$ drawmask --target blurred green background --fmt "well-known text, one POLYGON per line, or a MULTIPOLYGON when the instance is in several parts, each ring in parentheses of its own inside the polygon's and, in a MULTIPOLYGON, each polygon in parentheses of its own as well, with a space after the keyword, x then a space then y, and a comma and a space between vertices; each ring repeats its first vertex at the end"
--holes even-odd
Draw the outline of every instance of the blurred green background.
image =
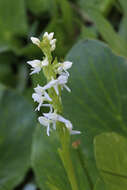
POLYGON ((118 55, 127 57, 127 0, 0 0, 0 114, 4 119, 0 123, 0 155, 1 159, 0 168, 0 179, 4 179, 4 181, 0 180, 1 190, 10 190, 16 186, 15 190, 33 190, 35 189, 34 185, 28 183, 34 180, 33 172, 29 169, 30 167, 29 158, 33 132, 36 124, 36 120, 33 111, 33 102, 31 96, 33 91, 33 87, 38 79, 36 76, 31 78, 29 75, 29 67, 26 62, 33 59, 41 59, 43 55, 39 48, 31 43, 30 38, 32 36, 41 38, 44 32, 46 31, 55 33, 55 38, 57 39, 55 55, 57 55, 60 60, 63 60, 71 48, 80 40, 93 39, 97 39, 104 42, 118 55), (9 148, 8 155, 4 154, 5 150, 8 150, 9 143, 13 141, 13 137, 15 139, 11 148, 9 148), (10 123, 14 130, 10 136, 7 135, 7 131, 10 130, 10 123), (15 157, 15 161, 19 160, 13 168, 13 157, 15 157), (10 170, 16 168, 13 175, 8 173, 10 170), (2 166, 9 162, 10 164, 7 169, 2 166), (19 167, 18 163, 22 163, 25 162, 25 165, 19 167), (13 147, 18 141, 19 147, 15 148, 13 147), (16 131, 20 129, 19 122, 22 126, 20 133, 16 131), (13 134, 20 135, 15 138, 13 134), (10 115, 13 111, 15 114, 10 115), (4 175, 6 176, 6 180, 5 180, 4 175), (17 118, 15 122, 14 118, 17 118), (29 130, 31 131, 29 135, 29 130))

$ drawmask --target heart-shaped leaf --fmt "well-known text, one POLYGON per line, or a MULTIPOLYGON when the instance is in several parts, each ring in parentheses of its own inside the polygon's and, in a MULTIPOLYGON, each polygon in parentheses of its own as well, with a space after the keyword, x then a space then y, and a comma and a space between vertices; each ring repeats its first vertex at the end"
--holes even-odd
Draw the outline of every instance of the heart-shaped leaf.
POLYGON ((97 174, 93 151, 93 138, 98 134, 104 132, 112 131, 116 131, 122 134, 127 135, 127 129, 126 124, 127 120, 126 116, 127 108, 127 64, 126 59, 121 57, 114 55, 109 47, 105 44, 95 40, 88 40, 80 42, 74 46, 68 55, 66 59, 73 62, 73 65, 71 69, 70 74, 69 86, 73 91, 69 94, 65 91, 63 98, 65 116, 73 122, 74 128, 79 130, 83 133, 75 138, 80 139, 81 143, 87 162, 86 164, 94 183, 95 183, 98 175, 97 174))

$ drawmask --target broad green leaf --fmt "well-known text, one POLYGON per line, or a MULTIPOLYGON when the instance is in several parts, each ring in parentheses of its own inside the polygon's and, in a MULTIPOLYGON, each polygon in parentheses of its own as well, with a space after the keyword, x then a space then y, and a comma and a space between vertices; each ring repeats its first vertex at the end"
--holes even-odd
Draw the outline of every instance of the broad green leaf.
POLYGON ((90 8, 86 9, 86 11, 89 16, 95 24, 99 32, 104 40, 109 44, 113 51, 119 55, 121 55, 126 57, 127 55, 127 44, 125 40, 121 36, 116 33, 112 26, 102 14, 97 9, 92 7, 93 8, 90 8))
POLYGON ((104 183, 102 179, 98 178, 94 188, 94 190, 106 190, 105 184, 104 183))
POLYGON ((16 185, 20 183, 30 166, 30 159, 31 149, 32 137, 33 131, 35 127, 35 120, 33 112, 31 107, 24 99, 24 98, 12 91, 7 89, 0 86, 0 117, 1 115, 0 124, 0 189, 3 190, 12 190, 16 185))
POLYGON ((81 143, 87 163, 88 170, 92 179, 93 183, 95 183, 98 176, 94 159, 93 150, 93 138, 98 134, 105 131, 116 131, 122 134, 127 135, 127 130, 126 126, 127 118, 126 119, 127 106, 127 62, 124 58, 117 56, 113 54, 110 48, 105 44, 95 40, 85 40, 77 43, 72 49, 65 59, 73 62, 73 65, 70 71, 70 74, 68 86, 73 90, 69 95, 65 90, 63 97, 64 109, 65 117, 72 121, 74 129, 80 130, 83 134, 73 137, 76 139, 80 139, 81 143))
POLYGON ((56 135, 53 131, 49 138, 46 134, 46 132, 42 126, 38 125, 36 128, 36 130, 34 136, 32 152, 32 158, 31 156, 33 170, 34 170, 37 182, 39 186, 42 190, 44 189, 47 190, 51 189, 52 190, 70 190, 71 188, 68 182, 66 174, 63 166, 59 156, 57 150, 59 146, 58 140, 56 135))
POLYGON ((126 138, 123 137, 118 134, 114 133, 104 133, 102 134, 97 136, 94 141, 95 153, 96 160, 97 164, 97 166, 101 174, 106 185, 107 189, 116 190, 126 190, 127 186, 127 142, 126 138))

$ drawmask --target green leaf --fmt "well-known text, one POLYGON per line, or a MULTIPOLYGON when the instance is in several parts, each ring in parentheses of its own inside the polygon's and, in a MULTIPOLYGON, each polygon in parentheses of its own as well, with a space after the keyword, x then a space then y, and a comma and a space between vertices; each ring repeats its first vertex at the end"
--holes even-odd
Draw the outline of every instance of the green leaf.
POLYGON ((27 82, 28 76, 28 74, 26 64, 25 66, 23 62, 21 62, 18 69, 18 78, 17 76, 18 80, 18 83, 16 89, 19 93, 23 93, 26 87, 27 87, 27 84, 28 80, 27 82))
POLYGON ((24 98, 12 91, 2 87, 0 86, 0 113, 1 117, 0 122, 0 189, 3 190, 11 190, 23 180, 24 176, 26 173, 30 166, 30 159, 31 149, 32 137, 33 131, 35 127, 35 120, 33 112, 31 107, 24 99, 24 98))
POLYGON ((127 13, 127 1, 125 0, 119 0, 119 2, 123 10, 125 16, 127 13))
POLYGON ((116 190, 126 190, 127 186, 127 153, 126 149, 127 145, 127 140, 123 137, 115 133, 104 133, 102 134, 97 136, 94 141, 95 151, 96 160, 98 168, 101 174, 106 185, 107 189, 116 190))
POLYGON ((64 29, 65 27, 65 32, 69 33, 67 34, 71 36, 74 35, 74 25, 73 21, 74 23, 73 15, 74 17, 73 13, 72 8, 70 5, 69 1, 67 0, 60 1, 58 0, 56 1, 59 3, 61 11, 62 12, 61 15, 63 21, 64 29))
POLYGON ((18 40, 16 41, 15 36, 15 35, 19 35, 22 36, 26 35, 28 27, 27 25, 25 8, 24 1, 24 0, 4 0, 0 0, 0 50, 3 51, 7 50, 13 47, 14 46, 15 48, 15 41, 18 43, 18 40), (6 23, 5 21, 6 19, 6 23))
POLYGON ((12 73, 11 68, 12 67, 8 64, 6 64, 2 63, 1 65, 0 63, 0 82, 3 83, 5 82, 6 84, 6 80, 8 83, 8 75, 10 77, 12 73))
POLYGON ((87 27, 83 25, 81 28, 80 38, 79 36, 80 40, 83 39, 83 40, 88 39, 97 39, 98 35, 97 34, 97 29, 96 31, 95 27, 87 27))
POLYGON ((104 40, 109 44, 113 51, 119 55, 125 56, 126 58, 127 54, 127 44, 123 38, 115 32, 114 28, 112 26, 107 20, 97 9, 92 7, 93 8, 88 8, 86 11, 89 16, 91 19, 95 24, 99 32, 104 40))
POLYGON ((48 189, 57 190, 70 190, 70 186, 63 166, 58 153, 57 150, 59 146, 58 140, 56 135, 53 131, 49 138, 46 134, 46 132, 42 126, 38 125, 36 128, 36 130, 34 136, 32 152, 32 156, 31 158, 32 162, 32 166, 34 170, 36 178, 38 184, 41 189, 50 190, 48 189))
POLYGON ((87 1, 81 0, 79 2, 80 7, 86 10, 86 9, 88 6, 95 7, 100 11, 103 13, 106 13, 110 11, 108 10, 110 10, 112 6, 115 1, 116 0, 102 0, 104 1, 100 0, 91 0, 87 1))
POLYGON ((1 0, 0 3, 0 27, 2 32, 5 32, 5 36, 8 37, 12 34, 18 34, 23 35, 21 34, 26 34, 27 30, 27 26, 26 17, 25 9, 24 0, 20 0, 16 1, 17 0, 11 0, 11 2, 8 0, 1 0), (6 21, 5 23, 5 19, 6 17, 6 21), (5 10, 6 7, 6 12, 5 10))
POLYGON ((66 36, 65 34, 64 30, 65 31, 63 20, 60 19, 62 18, 53 18, 49 24, 48 25, 46 29, 46 31, 50 32, 54 31, 55 35, 55 37, 57 40, 56 44, 56 48, 55 52, 58 57, 63 57, 63 55, 65 55, 68 51, 68 50, 72 44, 72 40, 70 39, 69 41, 69 38, 68 33, 66 36), (60 48, 63 47, 65 48, 60 48))
POLYGON ((30 11, 36 15, 41 15, 39 14, 47 12, 51 13, 53 9, 54 5, 55 2, 52 2, 52 0, 27 0, 27 5, 30 11))
POLYGON ((0 54, 0 83, 2 83, 7 86, 14 86, 16 81, 15 79, 15 75, 13 74, 12 65, 10 64, 14 64, 17 60, 14 56, 13 54, 9 53, 2 53, 4 54, 0 54))
POLYGON ((126 23, 127 18, 127 14, 124 16, 123 17, 120 23, 119 31, 119 35, 127 42, 127 21, 126 23))
POLYGON ((126 23, 127 17, 127 1, 125 0, 119 0, 119 2, 121 6, 123 11, 122 12, 123 16, 120 23, 119 29, 119 33, 123 38, 123 40, 124 38, 127 43, 127 21, 126 23))
POLYGON ((105 184, 104 183, 102 179, 98 178, 94 188, 94 190, 106 190, 105 184))
POLYGON ((72 61, 73 65, 70 71, 70 74, 68 86, 73 90, 69 95, 65 90, 63 96, 64 110, 65 116, 73 123, 74 129, 79 130, 83 133, 72 138, 78 139, 81 141, 81 145, 84 153, 87 167, 94 184, 98 176, 98 174, 94 158, 93 149, 93 138, 98 134, 105 131, 116 131, 122 134, 127 135, 127 129, 126 124, 127 120, 126 116, 127 108, 127 64, 126 59, 120 57, 113 54, 110 48, 105 44, 95 40, 85 40, 87 41, 82 41, 76 44, 69 53, 66 58, 66 60, 72 61))

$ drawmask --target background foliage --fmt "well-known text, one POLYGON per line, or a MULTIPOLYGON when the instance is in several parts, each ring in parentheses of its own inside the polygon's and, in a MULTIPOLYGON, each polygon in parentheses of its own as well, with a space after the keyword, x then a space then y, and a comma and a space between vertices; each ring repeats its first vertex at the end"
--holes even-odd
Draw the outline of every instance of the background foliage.
POLYGON ((57 149, 60 146, 55 132, 49 137, 46 136, 43 128, 38 125, 34 111, 34 106, 31 98, 32 88, 40 81, 44 82, 45 78, 36 76, 29 78, 29 68, 25 62, 29 60, 42 58, 42 54, 40 50, 29 41, 31 36, 41 37, 45 31, 54 32, 57 39, 57 47, 55 53, 61 61, 66 58, 74 63, 70 73, 69 85, 72 90, 71 95, 64 92, 63 99, 65 116, 73 122, 75 128, 82 131, 81 135, 72 138, 72 143, 71 152, 79 187, 79 190, 127 190, 127 143, 126 139, 127 135, 127 119, 126 115, 127 111, 127 36, 127 0, 121 0, 56 0, 0 0, 0 117, 0 190, 34 190, 38 188, 41 190, 70 190, 71 188, 64 168, 58 154, 57 149), (75 150, 74 142, 78 144, 75 150))

